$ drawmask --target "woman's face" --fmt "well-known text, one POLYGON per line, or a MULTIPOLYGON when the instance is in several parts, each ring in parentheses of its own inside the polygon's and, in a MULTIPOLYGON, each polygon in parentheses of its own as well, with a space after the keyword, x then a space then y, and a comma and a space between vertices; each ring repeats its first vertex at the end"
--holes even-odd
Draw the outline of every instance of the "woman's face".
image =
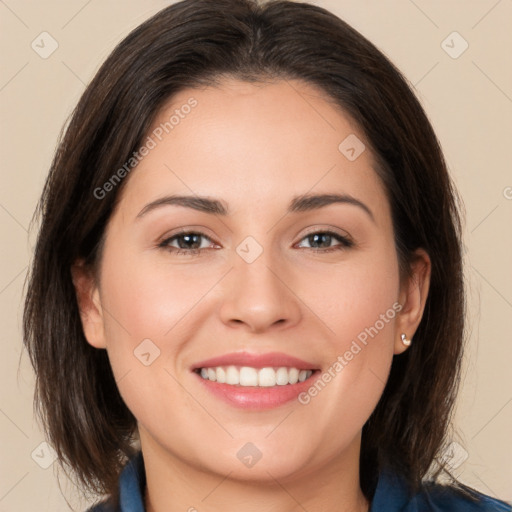
POLYGON ((141 152, 139 165, 131 172, 119 204, 108 224, 98 287, 93 290, 94 305, 82 318, 89 343, 107 350, 120 393, 138 421, 143 449, 178 465, 186 465, 242 479, 292 478, 328 466, 341 466, 358 458, 361 430, 384 390, 393 355, 403 350, 399 334, 413 335, 421 314, 413 286, 400 282, 389 203, 361 131, 316 88, 294 80, 255 85, 227 79, 222 86, 180 91, 159 114, 141 152))

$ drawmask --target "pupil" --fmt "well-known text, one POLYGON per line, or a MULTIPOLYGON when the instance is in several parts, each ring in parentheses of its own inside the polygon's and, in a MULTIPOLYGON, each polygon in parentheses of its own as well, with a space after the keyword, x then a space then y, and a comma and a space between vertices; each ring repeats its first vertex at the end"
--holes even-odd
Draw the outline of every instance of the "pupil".
POLYGON ((328 248, 330 245, 331 240, 331 236, 327 234, 312 234, 314 235, 310 235, 309 240, 311 245, 314 246, 319 246, 315 244, 322 244, 322 238, 328 248))
POLYGON ((179 238, 178 239, 178 245, 182 248, 197 248, 200 246, 200 242, 198 242, 200 235, 194 234, 186 234, 188 235, 183 235, 179 238), (195 247, 191 247, 190 245, 191 244, 195 247), (183 244, 182 241, 186 241, 183 244))

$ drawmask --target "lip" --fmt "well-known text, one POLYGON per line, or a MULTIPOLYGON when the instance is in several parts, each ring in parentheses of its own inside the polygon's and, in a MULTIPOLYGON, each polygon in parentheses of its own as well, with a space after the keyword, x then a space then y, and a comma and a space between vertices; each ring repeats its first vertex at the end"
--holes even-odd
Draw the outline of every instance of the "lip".
POLYGON ((277 408, 297 399, 298 395, 312 385, 314 377, 319 373, 317 365, 286 354, 277 352, 262 354, 253 354, 246 352, 237 352, 216 357, 196 363, 191 369, 202 386, 216 398, 221 400, 230 405, 240 409, 263 410, 277 408), (275 367, 292 367, 302 370, 314 370, 312 376, 304 381, 282 386, 278 385, 271 387, 248 386, 232 385, 210 381, 201 377, 197 369, 221 366, 232 366, 249 366, 254 368, 275 367))
POLYGON ((308 362, 303 360, 283 353, 275 352, 261 354, 257 354, 245 352, 236 352, 216 357, 196 363, 191 370, 196 370, 202 368, 221 366, 247 366, 255 368, 274 367, 293 367, 302 370, 313 370, 318 369, 316 363, 308 362))
POLYGON ((200 380, 202 384, 212 395, 230 405, 242 409, 261 410, 277 408, 298 399, 299 394, 303 392, 312 385, 314 377, 319 373, 315 371, 312 376, 305 381, 290 385, 270 387, 247 387, 234 385, 222 384, 204 379, 196 373, 196 378, 200 380))

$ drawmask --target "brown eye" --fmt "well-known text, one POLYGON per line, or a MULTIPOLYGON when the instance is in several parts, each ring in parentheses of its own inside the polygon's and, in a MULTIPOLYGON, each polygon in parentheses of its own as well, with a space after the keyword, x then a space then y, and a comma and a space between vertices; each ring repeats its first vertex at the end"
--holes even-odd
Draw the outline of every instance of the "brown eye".
POLYGON ((309 242, 310 247, 304 247, 307 248, 315 249, 317 248, 326 250, 340 249, 352 247, 354 245, 352 241, 345 237, 331 231, 320 231, 309 234, 301 240, 307 240, 308 244, 309 242), (332 246, 333 242, 339 242, 336 244, 332 246))
POLYGON ((172 251, 178 254, 183 254, 187 253, 192 254, 197 254, 203 250, 211 246, 213 243, 209 237, 202 233, 198 232, 183 232, 163 240, 158 246, 172 251), (204 245, 203 242, 205 239, 211 243, 204 245))

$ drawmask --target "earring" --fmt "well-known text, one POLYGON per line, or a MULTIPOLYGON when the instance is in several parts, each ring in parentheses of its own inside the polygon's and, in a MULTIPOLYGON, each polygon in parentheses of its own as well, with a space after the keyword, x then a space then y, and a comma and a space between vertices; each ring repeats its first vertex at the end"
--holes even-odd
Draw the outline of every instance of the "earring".
POLYGON ((402 343, 406 346, 410 346, 411 344, 411 340, 406 338, 406 334, 402 333, 401 336, 402 343))

